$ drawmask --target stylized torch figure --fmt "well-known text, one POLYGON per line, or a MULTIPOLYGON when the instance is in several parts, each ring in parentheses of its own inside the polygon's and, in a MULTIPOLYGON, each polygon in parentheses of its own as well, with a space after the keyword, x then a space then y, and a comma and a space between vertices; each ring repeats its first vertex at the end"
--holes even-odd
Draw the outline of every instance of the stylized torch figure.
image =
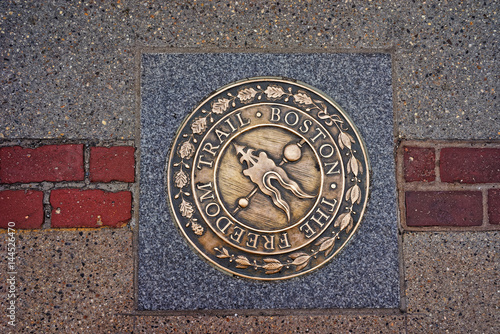
POLYGON ((279 189, 272 184, 273 180, 277 181, 283 188, 290 191, 296 196, 302 199, 308 199, 316 197, 304 192, 296 182, 290 179, 284 169, 276 165, 274 161, 268 157, 266 152, 260 152, 258 156, 254 155, 255 150, 237 144, 233 144, 238 155, 241 155, 240 162, 242 164, 246 163, 247 169, 243 169, 243 174, 248 177, 258 188, 263 193, 271 198, 275 206, 282 210, 286 213, 289 223, 291 218, 290 206, 282 197, 279 189))

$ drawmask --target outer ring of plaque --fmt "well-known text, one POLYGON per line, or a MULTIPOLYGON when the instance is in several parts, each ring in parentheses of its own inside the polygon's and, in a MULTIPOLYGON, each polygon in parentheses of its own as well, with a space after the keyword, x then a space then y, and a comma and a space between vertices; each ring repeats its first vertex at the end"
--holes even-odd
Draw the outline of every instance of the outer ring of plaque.
MULTIPOLYGON (((369 195, 371 168, 366 146, 359 131, 350 117, 342 108, 342 107, 326 94, 319 90, 305 83, 295 80, 282 77, 254 77, 230 83, 216 90, 205 98, 186 116, 177 130, 171 146, 164 172, 168 206, 170 213, 176 227, 192 249, 212 266, 222 272, 231 276, 263 281, 276 281, 288 279, 307 274, 317 270, 331 261, 348 243, 359 228, 367 206, 369 195), (179 143, 182 139, 181 133, 194 118, 202 107, 208 102, 218 95, 242 84, 251 84, 259 82, 269 82, 287 84, 312 92, 331 105, 344 119, 355 136, 353 143, 358 145, 360 149, 357 158, 361 153, 361 159, 358 167, 363 170, 363 192, 362 197, 357 205, 360 209, 356 214, 356 220, 347 236, 343 236, 341 245, 328 254, 324 259, 298 272, 278 277, 272 276, 253 276, 220 264, 209 254, 205 253, 186 231, 183 223, 187 220, 180 215, 175 207, 173 201, 176 196, 173 181, 174 171, 171 167, 178 149, 179 143)), ((342 222, 340 217, 346 213, 341 210, 336 213, 332 220, 338 220, 339 226, 342 222)), ((331 227, 322 232, 318 239, 329 232, 331 227)), ((237 258, 233 255, 232 259, 228 257, 232 263, 237 258)), ((292 263, 283 263, 283 269, 288 265, 292 263)), ((246 266, 253 271, 253 265, 246 266)), ((337 233, 336 237, 341 233, 343 229, 337 233)), ((351 208, 355 205, 353 200, 351 208)), ((345 198, 340 204, 344 204, 345 198)), ((343 167, 350 163, 346 162, 343 167)), ((344 197, 346 192, 344 188, 344 197)))

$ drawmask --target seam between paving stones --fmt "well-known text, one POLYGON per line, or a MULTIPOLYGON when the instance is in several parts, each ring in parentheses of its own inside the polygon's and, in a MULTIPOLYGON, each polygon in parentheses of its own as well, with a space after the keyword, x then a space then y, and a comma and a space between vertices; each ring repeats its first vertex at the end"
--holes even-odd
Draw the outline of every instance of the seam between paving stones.
POLYGON ((344 315, 348 315, 359 316, 363 315, 372 316, 401 316, 406 314, 397 308, 362 308, 358 309, 348 308, 344 309, 338 308, 327 308, 325 309, 242 309, 198 310, 181 310, 177 311, 173 310, 145 311, 138 311, 118 313, 117 315, 124 316, 130 316, 134 317, 139 316, 321 316, 344 315))
POLYGON ((405 269, 404 246, 404 229, 402 229, 402 212, 400 209, 401 203, 399 187, 401 186, 398 164, 403 161, 398 154, 400 148, 402 144, 402 140, 395 136, 395 140, 393 153, 394 157, 395 164, 396 196, 396 202, 397 200, 396 207, 398 208, 397 213, 397 227, 398 249, 399 271, 400 293, 400 309, 405 315, 404 321, 405 331, 407 326, 407 307, 406 284, 405 269))
POLYGON ((487 148, 500 148, 500 140, 462 140, 456 140, 452 139, 448 140, 428 140, 424 139, 420 140, 407 140, 402 138, 401 146, 406 147, 436 148, 454 147, 461 148, 480 148, 478 147, 487 148))
POLYGON ((494 225, 489 224, 488 203, 488 191, 489 189, 484 188, 482 189, 481 190, 482 194, 483 212, 483 221, 482 225, 493 229, 494 227, 494 225))
POLYGON ((135 139, 119 139, 113 140, 99 139, 77 138, 67 139, 69 138, 52 138, 48 139, 36 138, 21 138, 19 139, 0 139, 0 147, 20 146, 24 148, 29 148, 34 149, 42 146, 51 145, 60 145, 81 144, 86 145, 90 147, 102 147, 125 146, 135 146, 135 139))
MULTIPOLYGON (((405 319, 404 321, 406 329, 406 319, 407 305, 406 288, 405 265, 404 254, 403 249, 404 245, 404 241, 403 239, 404 235, 404 231, 401 227, 402 225, 401 221, 402 219, 400 207, 399 190, 400 183, 399 180, 399 168, 398 170, 399 157, 398 152, 402 142, 397 136, 396 132, 394 135, 394 144, 393 157, 395 164, 395 171, 394 169, 396 184, 396 207, 398 208, 397 213, 397 227, 398 249, 399 275, 400 297, 400 310, 405 313, 405 319)), ((394 116, 394 122, 396 119, 394 116)), ((394 109, 394 103, 393 106, 394 109)))
POLYGON ((199 54, 224 53, 231 54, 239 54, 243 53, 254 54, 294 54, 333 53, 365 54, 363 53, 377 53, 396 54, 396 49, 394 46, 382 48, 330 48, 326 47, 322 48, 307 48, 303 47, 291 48, 231 48, 209 47, 191 47, 187 48, 152 46, 137 44, 135 47, 136 53, 143 54, 153 53, 176 54, 190 54, 194 53, 199 54))
POLYGON ((442 182, 439 167, 441 149, 446 147, 467 148, 500 148, 500 142, 497 140, 473 140, 469 141, 459 140, 401 140, 396 160, 398 191, 400 226, 404 233, 409 232, 475 232, 496 231, 500 230, 500 225, 489 224, 488 205, 488 190, 493 189, 500 189, 500 183, 478 183, 472 184, 452 183, 442 182), (470 226, 466 227, 452 226, 438 226, 410 227, 406 225, 406 214, 405 195, 407 191, 480 191, 482 194, 482 204, 483 220, 481 226, 470 226), (405 147, 435 148, 435 171, 436 177, 435 181, 429 182, 417 181, 419 182, 406 182, 404 178, 404 161, 403 156, 405 147))
MULTIPOLYGON (((393 120, 393 129, 394 145, 393 158, 395 170, 396 191, 397 223, 398 253, 399 267, 400 299, 400 311, 404 314, 403 323, 403 332, 408 334, 408 305, 406 292, 407 290, 407 286, 405 272, 404 241, 404 231, 402 228, 402 212, 400 209, 401 203, 399 187, 400 187, 399 170, 398 166, 399 162, 399 157, 398 153, 402 142, 399 126, 400 119, 398 109, 399 94, 396 88, 397 86, 398 71, 397 64, 397 53, 399 48, 393 46, 391 56, 391 70, 392 98, 393 120)), ((390 37, 392 41, 395 41, 395 24, 390 24, 390 37)))
POLYGON ((45 230, 50 228, 51 226, 51 214, 52 208, 50 204, 50 192, 48 189, 44 189, 46 190, 43 190, 43 198, 44 216, 44 220, 40 228, 40 229, 45 230))
MULTIPOLYGON (((434 170, 435 178, 435 182, 439 182, 440 183, 442 182, 441 177, 440 168, 440 162, 441 156, 440 158, 441 152, 441 146, 440 148, 439 146, 435 148, 435 163, 434 170)), ((405 180, 404 182, 406 182, 405 180)))
MULTIPOLYGON (((45 229, 40 228, 34 229, 16 229, 16 233, 34 233, 42 231, 45 232, 53 232, 62 231, 66 232, 75 231, 90 232, 94 232, 98 230, 108 230, 113 231, 124 230, 128 228, 126 227, 118 228, 110 226, 100 226, 96 227, 58 227, 54 228, 50 227, 45 229)), ((0 229, 0 235, 8 233, 8 229, 0 229)))
MULTIPOLYGON (((141 143, 141 107, 142 105, 141 94, 142 57, 143 53, 142 48, 136 45, 133 49, 134 51, 134 80, 135 108, 135 147, 136 177, 136 195, 133 199, 132 206, 133 204, 134 209, 132 217, 135 221, 135 224, 131 226, 132 232, 132 248, 133 270, 133 309, 138 311, 139 295, 138 281, 139 269, 139 219, 140 197, 140 189, 141 143)), ((134 331, 136 326, 136 319, 134 316, 134 331)))

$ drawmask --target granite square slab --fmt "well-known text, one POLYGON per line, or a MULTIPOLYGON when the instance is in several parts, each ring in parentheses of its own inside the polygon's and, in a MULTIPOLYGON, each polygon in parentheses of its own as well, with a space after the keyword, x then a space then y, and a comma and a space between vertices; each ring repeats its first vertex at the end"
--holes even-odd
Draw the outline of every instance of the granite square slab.
POLYGON ((393 158, 393 118, 391 72, 391 56, 387 54, 341 54, 319 53, 312 54, 216 53, 181 53, 157 54, 151 53, 142 55, 141 80, 140 199, 138 257, 138 310, 294 309, 320 308, 399 308, 399 275, 395 170, 393 158), (234 81, 257 76, 270 76, 285 77, 302 81, 321 90, 333 98, 351 117, 365 139, 372 168, 371 196, 361 227, 341 253, 327 265, 311 274, 279 282, 258 282, 226 275, 212 267, 191 250, 176 228, 170 216, 165 191, 164 171, 172 140, 178 127, 186 115, 205 97, 222 86, 234 81))

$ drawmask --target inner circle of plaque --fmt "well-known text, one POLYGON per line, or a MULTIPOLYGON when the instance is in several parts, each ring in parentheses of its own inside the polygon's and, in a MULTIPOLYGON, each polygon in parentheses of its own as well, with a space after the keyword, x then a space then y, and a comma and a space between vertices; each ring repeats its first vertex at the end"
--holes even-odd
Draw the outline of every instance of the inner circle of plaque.
POLYGON ((269 158, 280 163, 282 168, 292 177, 298 178, 297 183, 301 186, 305 193, 314 197, 302 199, 289 192, 283 191, 283 200, 290 205, 290 222, 284 211, 274 206, 270 197, 257 191, 250 200, 245 199, 245 194, 251 194, 255 187, 253 183, 238 170, 242 169, 239 163, 239 158, 227 150, 223 150, 216 163, 215 172, 215 187, 216 193, 226 212, 232 219, 247 228, 257 232, 270 233, 284 231, 295 226, 305 219, 318 202, 323 186, 320 161, 317 155, 304 138, 297 133, 291 131, 285 127, 269 124, 248 129, 234 137, 225 147, 229 147, 235 141, 249 148, 258 136, 262 139, 257 152, 265 152, 269 158), (302 158, 297 161, 284 164, 283 151, 286 146, 300 144, 301 140, 305 141, 301 148, 302 158), (249 204, 242 210, 238 202, 243 197, 249 204), (319 167, 320 171, 315 170, 319 167))
POLYGON ((234 82, 223 87, 201 101, 183 121, 173 142, 165 172, 169 206, 176 226, 181 234, 200 256, 219 269, 231 275, 260 280, 281 280, 302 275, 319 268, 335 257, 345 246, 359 228, 369 197, 370 166, 365 145, 354 123, 336 102, 320 91, 304 83, 277 77, 258 77, 234 82))
POLYGON ((196 193, 196 183, 213 183, 218 205, 211 202, 206 202, 195 196, 196 204, 208 225, 222 240, 243 251, 259 254, 280 254, 296 250, 314 241, 332 222, 339 209, 338 205, 316 235, 308 238, 299 229, 298 225, 312 216, 321 199, 325 198, 341 200, 345 185, 343 163, 338 175, 330 176, 328 181, 324 176, 323 163, 320 155, 342 161, 338 147, 328 131, 314 118, 300 110, 286 105, 266 103, 260 103, 239 108, 226 115, 213 125, 201 141, 195 157, 201 155, 208 142, 212 142, 208 148, 217 147, 214 140, 214 130, 228 119, 239 118, 243 124, 250 120, 253 125, 242 129, 227 137, 223 145, 217 148, 213 173, 203 176, 193 170, 193 192, 196 193), (282 170, 283 175, 287 177, 299 192, 288 191, 283 188, 284 184, 276 185, 277 180, 271 181, 290 209, 290 220, 286 219, 286 213, 257 188, 242 172, 249 164, 240 162, 241 154, 235 154, 235 144, 241 146, 244 153, 253 150, 251 155, 256 161, 260 158, 269 159, 271 164, 282 170), (261 234, 270 238, 279 238, 278 233, 286 233, 288 238, 293 241, 294 246, 289 248, 268 250, 261 244, 252 249, 241 243, 226 229, 235 227, 261 234), (285 158, 284 147, 288 146, 292 147, 301 144, 300 157, 297 161, 289 161, 285 158), (325 137, 314 136, 307 138, 300 133, 305 130, 304 123, 306 119, 310 121, 308 127, 315 127, 324 133, 325 137), (272 112, 278 106, 283 113, 283 118, 274 122, 272 112), (251 195, 246 208, 239 207, 236 201, 251 195), (331 188, 332 176, 335 180, 335 188, 331 188), (272 215, 278 217, 278 221, 272 221, 272 215), (259 137, 257 143, 251 140, 259 137), (233 159, 225 159, 232 154, 233 159), (268 221, 258 221, 263 217, 268 221))

